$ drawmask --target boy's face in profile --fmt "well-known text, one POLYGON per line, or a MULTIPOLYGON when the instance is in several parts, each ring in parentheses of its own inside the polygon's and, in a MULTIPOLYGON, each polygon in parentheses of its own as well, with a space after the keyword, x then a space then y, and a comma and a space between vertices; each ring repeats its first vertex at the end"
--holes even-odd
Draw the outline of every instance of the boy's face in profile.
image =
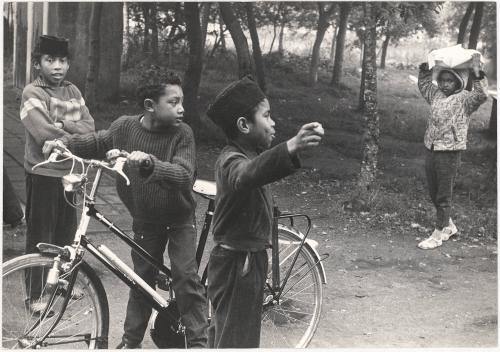
POLYGON ((458 83, 456 78, 452 73, 448 72, 442 72, 439 76, 437 81, 440 89, 446 96, 449 96, 455 92, 458 88, 458 83))
POLYGON ((67 57, 58 57, 46 54, 43 54, 40 59, 40 63, 35 64, 35 68, 39 69, 41 74, 44 79, 50 86, 57 87, 62 83, 66 75, 69 68, 69 61, 67 57))
POLYGON ((152 115, 157 122, 166 127, 178 125, 182 122, 184 113, 183 102, 183 91, 180 86, 168 84, 165 88, 164 94, 159 97, 157 102, 153 100, 152 106, 153 110, 152 115))
POLYGON ((272 142, 275 137, 275 128, 274 130, 275 122, 271 119, 270 106, 269 102, 266 98, 257 105, 257 107, 253 121, 248 121, 249 132, 247 136, 251 141, 253 145, 258 148, 264 150, 270 147, 272 142))

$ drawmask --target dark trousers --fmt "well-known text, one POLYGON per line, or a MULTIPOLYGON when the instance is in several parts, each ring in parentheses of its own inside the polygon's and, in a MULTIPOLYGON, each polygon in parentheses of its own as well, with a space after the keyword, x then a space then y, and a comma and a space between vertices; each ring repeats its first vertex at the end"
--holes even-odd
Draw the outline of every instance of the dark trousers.
POLYGON ((441 230, 448 225, 451 212, 452 204, 453 188, 459 167, 460 167, 461 155, 461 151, 431 151, 427 150, 425 165, 426 174, 430 196, 436 210, 437 215, 436 228, 441 230))
MULTIPOLYGON (((163 262, 164 252, 168 242, 168 253, 170 260, 173 279, 173 286, 182 322, 186 328, 186 334, 188 347, 195 348, 205 348, 207 344, 207 302, 203 286, 197 273, 198 269, 195 258, 196 248, 196 229, 192 224, 172 226, 139 223, 134 221, 133 228, 135 241, 159 262, 163 262)), ((143 340, 152 309, 147 300, 138 292, 134 290, 130 290, 124 326, 123 341, 131 345, 136 345, 143 340)), ((154 267, 132 250, 132 259, 134 267, 134 271, 152 287, 155 288, 155 278, 158 272, 154 267)))
MULTIPOLYGON (((62 246, 71 244, 75 234, 77 226, 77 220, 76 209, 71 206, 65 201, 64 194, 64 190, 61 182, 61 178, 37 175, 26 173, 26 191, 27 195, 26 210, 26 223, 27 227, 25 249, 26 253, 37 253, 36 244, 40 242, 50 243, 55 245, 62 246)), ((31 275, 27 275, 27 287, 31 287, 31 299, 38 299, 40 294, 42 282, 41 277, 41 273, 34 270, 30 270, 31 275)), ((73 198, 73 193, 66 193, 67 198, 71 201, 73 198)))
POLYGON ((20 202, 9 178, 5 167, 3 167, 3 222, 9 224, 14 225, 20 222, 24 215, 20 202))
POLYGON ((249 268, 244 270, 244 265, 248 252, 234 251, 217 246, 212 251, 209 261, 208 272, 208 295, 213 308, 213 315, 211 325, 209 329, 209 348, 258 348, 260 343, 260 337, 263 303, 264 287, 267 275, 268 259, 266 250, 249 254, 249 268))

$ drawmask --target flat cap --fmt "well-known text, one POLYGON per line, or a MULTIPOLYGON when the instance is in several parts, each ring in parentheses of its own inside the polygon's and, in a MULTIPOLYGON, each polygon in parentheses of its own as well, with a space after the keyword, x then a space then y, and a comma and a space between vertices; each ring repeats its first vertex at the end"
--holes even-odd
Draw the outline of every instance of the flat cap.
POLYGON ((39 41, 37 47, 37 51, 42 54, 46 54, 58 57, 65 57, 69 56, 68 41, 66 38, 62 38, 53 36, 45 35, 39 36, 39 41))

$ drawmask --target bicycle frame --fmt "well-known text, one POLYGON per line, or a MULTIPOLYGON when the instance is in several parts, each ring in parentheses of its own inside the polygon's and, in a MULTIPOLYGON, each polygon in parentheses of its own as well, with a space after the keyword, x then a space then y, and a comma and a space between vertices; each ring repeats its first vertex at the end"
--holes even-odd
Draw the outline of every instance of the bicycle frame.
MULTIPOLYGON (((83 207, 80 222, 74 238, 73 246, 64 248, 70 255, 69 259, 75 272, 68 287, 69 293, 73 288, 79 263, 83 258, 84 249, 89 252, 124 283, 132 289, 138 290, 153 308, 166 317, 175 321, 180 320, 166 309, 174 297, 170 286, 172 275, 170 269, 154 258, 144 249, 95 208, 95 198, 102 175, 103 167, 99 166, 96 171, 90 194, 83 192, 83 207), (170 299, 166 300, 151 287, 115 254, 104 245, 95 246, 86 236, 87 229, 91 218, 95 219, 106 227, 159 272, 164 274, 170 299)), ((273 214, 272 253, 272 278, 271 285, 267 284, 273 295, 272 305, 278 302, 289 279, 301 250, 306 244, 306 240, 311 227, 311 219, 306 215, 285 213, 281 214, 276 207, 273 214), (280 280, 280 267, 278 233, 278 219, 289 219, 292 227, 296 217, 304 217, 307 221, 307 229, 296 249, 290 266, 285 274, 284 280, 280 280)), ((213 197, 198 193, 209 201, 204 223, 196 251, 196 261, 199 267, 201 262, 214 213, 215 203, 213 197)), ((206 287, 208 264, 203 271, 201 282, 206 287)), ((69 294, 63 303, 63 312, 69 300, 69 294)), ((178 332, 183 332, 184 328, 179 321, 178 332)), ((59 248, 59 254, 66 258, 66 255, 59 248)), ((318 255, 317 264, 323 260, 318 255)), ((50 330, 54 328, 61 317, 57 321, 50 330)), ((46 252, 50 252, 50 248, 46 248, 46 252)))

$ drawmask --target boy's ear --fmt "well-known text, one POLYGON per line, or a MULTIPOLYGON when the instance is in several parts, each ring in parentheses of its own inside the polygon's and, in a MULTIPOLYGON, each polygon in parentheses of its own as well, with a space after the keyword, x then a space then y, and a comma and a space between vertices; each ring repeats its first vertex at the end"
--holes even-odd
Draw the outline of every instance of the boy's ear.
POLYGON ((33 65, 35 69, 40 70, 41 67, 40 62, 34 62, 33 65))
POLYGON ((150 111, 148 112, 152 112, 154 111, 153 104, 154 103, 152 99, 147 98, 146 100, 145 98, 143 105, 145 110, 150 111))
POLYGON ((244 117, 239 117, 236 122, 238 130, 242 133, 244 134, 248 134, 250 132, 250 128, 249 128, 247 119, 244 117))

